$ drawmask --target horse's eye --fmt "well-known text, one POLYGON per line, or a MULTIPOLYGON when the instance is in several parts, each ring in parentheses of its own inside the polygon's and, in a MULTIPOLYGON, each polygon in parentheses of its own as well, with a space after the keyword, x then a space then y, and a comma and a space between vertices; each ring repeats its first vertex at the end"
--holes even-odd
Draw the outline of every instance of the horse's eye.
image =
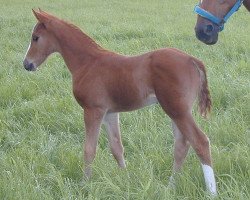
POLYGON ((220 4, 224 4, 225 2, 225 0, 218 0, 220 4))
POLYGON ((38 36, 33 36, 32 39, 34 42, 37 42, 39 38, 38 36))

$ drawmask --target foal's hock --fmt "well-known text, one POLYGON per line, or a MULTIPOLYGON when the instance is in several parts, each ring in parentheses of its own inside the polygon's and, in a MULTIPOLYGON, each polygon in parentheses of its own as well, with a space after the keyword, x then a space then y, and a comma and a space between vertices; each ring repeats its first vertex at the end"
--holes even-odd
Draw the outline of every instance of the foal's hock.
POLYGON ((43 11, 33 11, 38 21, 33 30, 31 42, 24 61, 24 68, 30 71, 34 71, 51 54, 58 51, 62 56, 68 68, 72 75, 73 83, 73 92, 77 101, 84 110, 84 119, 86 130, 86 136, 84 148, 85 175, 90 178, 91 172, 91 165, 96 153, 96 148, 101 124, 104 123, 106 127, 111 150, 120 167, 124 168, 125 164, 119 126, 119 112, 135 110, 151 104, 159 102, 162 108, 169 116, 172 120, 175 141, 174 152, 174 173, 179 171, 187 154, 190 145, 194 148, 201 162, 205 178, 207 188, 212 194, 216 194, 216 187, 210 152, 209 141, 205 134, 197 126, 192 116, 192 108, 197 95, 199 99, 199 106, 201 114, 205 116, 210 109, 211 103, 208 87, 205 68, 201 61, 179 50, 171 48, 160 49, 136 56, 124 56, 104 49, 97 44, 77 27, 62 20, 43 11))

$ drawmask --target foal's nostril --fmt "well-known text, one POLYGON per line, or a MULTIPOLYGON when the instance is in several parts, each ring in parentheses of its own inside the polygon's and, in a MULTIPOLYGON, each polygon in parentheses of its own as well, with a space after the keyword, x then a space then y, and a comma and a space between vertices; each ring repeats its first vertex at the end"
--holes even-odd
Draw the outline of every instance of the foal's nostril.
POLYGON ((210 24, 210 25, 205 26, 204 32, 209 35, 210 34, 212 33, 214 29, 213 25, 210 24))
POLYGON ((23 62, 23 67, 24 65, 25 69, 28 64, 27 60, 25 59, 23 62))

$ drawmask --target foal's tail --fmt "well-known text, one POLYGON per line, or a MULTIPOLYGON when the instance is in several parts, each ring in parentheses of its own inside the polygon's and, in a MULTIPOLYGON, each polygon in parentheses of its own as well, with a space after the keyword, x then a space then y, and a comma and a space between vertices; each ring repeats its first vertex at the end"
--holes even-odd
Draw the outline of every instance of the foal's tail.
POLYGON ((196 59, 195 59, 194 63, 198 70, 199 71, 201 83, 199 92, 198 93, 198 99, 199 111, 202 116, 206 118, 208 113, 209 113, 211 109, 212 103, 208 86, 207 78, 206 74, 206 70, 204 64, 200 61, 196 59))

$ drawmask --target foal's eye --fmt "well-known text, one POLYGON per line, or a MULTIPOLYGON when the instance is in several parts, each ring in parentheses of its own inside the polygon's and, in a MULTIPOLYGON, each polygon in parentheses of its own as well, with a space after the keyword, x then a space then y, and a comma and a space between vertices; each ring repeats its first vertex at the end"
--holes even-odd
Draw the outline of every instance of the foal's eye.
POLYGON ((32 39, 34 42, 37 42, 39 38, 38 36, 33 36, 32 39))

